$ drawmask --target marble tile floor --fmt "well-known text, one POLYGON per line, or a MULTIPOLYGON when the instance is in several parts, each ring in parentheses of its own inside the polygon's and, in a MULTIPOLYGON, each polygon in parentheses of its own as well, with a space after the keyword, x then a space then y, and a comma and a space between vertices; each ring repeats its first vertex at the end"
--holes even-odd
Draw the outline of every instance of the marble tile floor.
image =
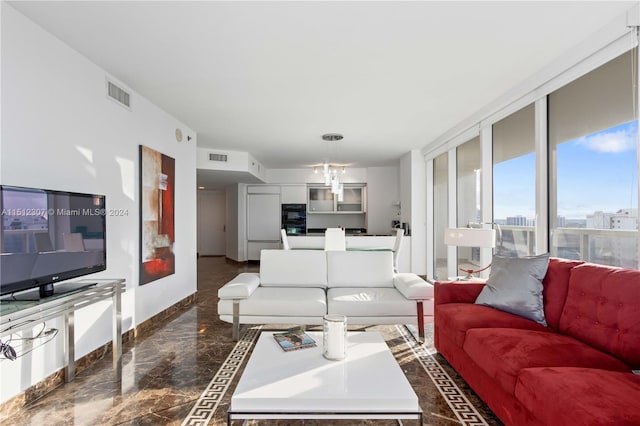
MULTIPOLYGON (((123 378, 120 384, 113 381, 111 360, 108 356, 77 375, 74 381, 59 387, 7 419, 8 425, 179 425, 235 345, 231 338, 231 325, 216 318, 217 289, 240 272, 258 270, 257 265, 238 264, 226 261, 224 257, 200 257, 198 261, 198 303, 177 313, 171 318, 158 324, 138 338, 123 346, 123 378)), ((383 334, 419 398, 424 414, 424 424, 443 426, 460 424, 424 369, 393 326, 368 327, 383 334)), ((440 356, 438 360, 464 392, 489 425, 501 424, 440 356)), ((249 421, 248 425, 316 425, 354 425, 354 421, 288 421, 249 421)), ((211 425, 225 425, 231 390, 223 397, 211 425)), ((389 425, 398 423, 378 420, 357 422, 363 425, 389 425)), ((404 421, 408 426, 417 422, 404 421)))

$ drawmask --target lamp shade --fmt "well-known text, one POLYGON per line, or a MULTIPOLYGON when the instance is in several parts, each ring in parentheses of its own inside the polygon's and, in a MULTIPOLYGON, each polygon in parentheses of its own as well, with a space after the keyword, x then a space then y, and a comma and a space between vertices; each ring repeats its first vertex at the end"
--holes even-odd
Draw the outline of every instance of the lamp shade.
POLYGON ((467 247, 480 247, 491 248, 495 247, 495 229, 469 228, 446 228, 444 236, 444 242, 446 245, 467 247))

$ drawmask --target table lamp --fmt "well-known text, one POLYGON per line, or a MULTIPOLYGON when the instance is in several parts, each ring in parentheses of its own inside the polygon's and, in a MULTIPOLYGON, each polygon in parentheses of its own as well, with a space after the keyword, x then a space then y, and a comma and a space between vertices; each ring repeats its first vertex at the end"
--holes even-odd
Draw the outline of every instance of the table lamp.
MULTIPOLYGON (((471 227, 467 227, 465 228, 449 228, 445 229, 444 238, 444 243, 451 246, 468 247, 493 248, 495 247, 495 230, 471 227)), ((485 270, 491 266, 491 263, 487 266, 478 270, 459 268, 459 270, 468 274, 461 280, 470 280, 474 274, 485 270)))

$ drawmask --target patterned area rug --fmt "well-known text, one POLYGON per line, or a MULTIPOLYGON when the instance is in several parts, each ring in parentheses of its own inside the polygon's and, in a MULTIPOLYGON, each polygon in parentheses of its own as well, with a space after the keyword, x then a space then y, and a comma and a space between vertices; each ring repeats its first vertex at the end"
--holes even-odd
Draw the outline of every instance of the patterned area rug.
MULTIPOLYGON (((424 416, 424 424, 435 425, 467 425, 471 426, 482 425, 492 426, 501 424, 493 414, 482 402, 441 356, 437 354, 430 341, 431 334, 427 333, 427 343, 420 346, 404 326, 377 326, 366 329, 380 332, 383 336, 419 397, 424 416)), ((233 390, 257 339, 264 326, 257 326, 248 329, 242 336, 184 420, 182 426, 222 425, 226 423, 226 413, 233 390)), ((291 419, 285 422, 263 421, 262 424, 292 424, 291 419)), ((377 421, 366 421, 366 425, 375 424, 390 424, 377 421)), ((305 425, 314 423, 306 420, 305 425)), ((341 424, 337 421, 331 424, 341 424)))
POLYGON ((231 385, 234 378, 240 369, 260 334, 262 326, 256 326, 248 329, 242 336, 213 378, 201 395, 188 415, 182 423, 183 426, 209 425, 213 418, 220 403, 231 385))
POLYGON ((435 350, 431 351, 427 351, 427 345, 419 345, 403 326, 396 326, 397 330, 402 334, 403 338, 411 348, 413 353, 424 369, 450 408, 452 412, 461 424, 472 426, 489 424, 470 401, 465 394, 456 384, 456 383, 440 364, 435 356, 435 350))

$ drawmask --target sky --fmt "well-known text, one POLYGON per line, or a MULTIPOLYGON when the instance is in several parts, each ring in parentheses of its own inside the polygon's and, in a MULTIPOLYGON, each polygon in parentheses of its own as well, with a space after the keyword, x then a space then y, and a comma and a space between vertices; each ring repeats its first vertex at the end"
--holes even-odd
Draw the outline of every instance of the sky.
MULTIPOLYGON (((571 219, 586 219, 586 215, 597 211, 614 212, 622 208, 638 208, 638 160, 637 153, 638 139, 637 135, 638 129, 637 121, 632 121, 589 135, 562 143, 558 147, 557 153, 558 165, 558 215, 571 219)), ((499 219, 519 215, 533 218, 535 214, 535 154, 532 153, 494 165, 494 218, 499 219)))
POLYGON ((535 153, 532 153, 499 163, 495 165, 493 170, 494 190, 494 218, 499 219, 506 219, 507 216, 524 216, 528 218, 534 218, 535 214, 535 153))

